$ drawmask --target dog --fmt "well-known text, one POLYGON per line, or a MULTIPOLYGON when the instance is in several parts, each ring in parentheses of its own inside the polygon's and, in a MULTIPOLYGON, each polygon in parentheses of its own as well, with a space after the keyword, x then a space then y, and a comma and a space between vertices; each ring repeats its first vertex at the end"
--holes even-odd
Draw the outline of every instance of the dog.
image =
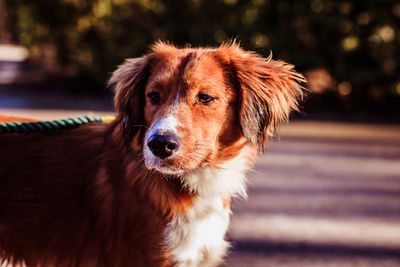
POLYGON ((43 266, 214 266, 221 264, 229 243, 224 239, 229 223, 231 197, 245 196, 245 172, 254 165, 255 160, 279 125, 287 121, 291 110, 298 110, 298 102, 302 98, 305 79, 288 64, 245 51, 235 42, 224 44, 216 48, 180 48, 167 43, 157 42, 141 57, 127 60, 110 76, 109 85, 115 92, 116 119, 111 124, 99 123, 85 124, 75 129, 28 133, 0 133, 0 257, 10 265, 43 266))

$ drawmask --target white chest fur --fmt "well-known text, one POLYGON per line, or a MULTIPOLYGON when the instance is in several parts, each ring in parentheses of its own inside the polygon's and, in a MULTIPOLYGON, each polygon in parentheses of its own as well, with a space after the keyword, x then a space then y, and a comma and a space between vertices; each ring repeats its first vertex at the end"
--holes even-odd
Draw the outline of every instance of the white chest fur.
POLYGON ((165 232, 165 239, 167 246, 178 266, 214 266, 219 263, 229 244, 224 239, 229 223, 229 209, 224 210, 222 200, 211 198, 206 199, 200 197, 195 200, 193 207, 186 213, 175 217, 171 222, 165 232))
POLYGON ((183 181, 189 189, 196 193, 196 197, 191 208, 183 214, 177 215, 173 218, 165 231, 165 244, 167 249, 178 266, 193 267, 201 266, 202 267, 216 266, 222 259, 229 244, 224 239, 229 223, 230 208, 224 207, 223 199, 228 197, 240 195, 245 197, 245 172, 248 168, 246 162, 245 151, 242 151, 238 156, 227 162, 219 169, 205 168, 201 168, 190 173, 183 177, 183 181))

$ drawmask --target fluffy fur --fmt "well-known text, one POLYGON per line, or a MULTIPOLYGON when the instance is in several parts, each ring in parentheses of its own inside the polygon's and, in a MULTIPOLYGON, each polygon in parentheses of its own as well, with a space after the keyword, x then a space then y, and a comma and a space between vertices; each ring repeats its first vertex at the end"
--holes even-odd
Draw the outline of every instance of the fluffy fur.
POLYGON ((303 77, 294 71, 291 65, 243 51, 234 42, 217 48, 179 48, 163 43, 156 43, 147 55, 134 59, 129 59, 114 72, 108 84, 115 90, 115 107, 119 117, 111 124, 87 124, 76 129, 27 134, 17 133, 0 134, 0 258, 11 264, 25 264, 29 266, 214 266, 220 263, 228 245, 224 238, 229 222, 231 197, 245 195, 245 171, 252 166, 258 152, 263 149, 278 125, 287 120, 291 110, 297 109, 297 100, 301 98, 303 77), (157 133, 172 133, 180 140, 180 148, 171 156, 163 159, 154 155, 147 145, 151 136, 157 133), (201 100, 203 94, 213 99, 208 102, 201 100), (158 93, 158 102, 151 99, 152 93, 158 93))

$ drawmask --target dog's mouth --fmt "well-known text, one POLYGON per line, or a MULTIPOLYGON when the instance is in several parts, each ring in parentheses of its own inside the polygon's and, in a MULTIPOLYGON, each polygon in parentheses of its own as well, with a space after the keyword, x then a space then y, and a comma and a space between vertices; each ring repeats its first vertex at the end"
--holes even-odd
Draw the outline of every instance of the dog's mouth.
POLYGON ((149 149, 145 149, 144 152, 144 157, 145 167, 150 170, 155 170, 163 174, 173 175, 177 176, 181 176, 182 175, 187 171, 185 167, 177 163, 178 161, 176 156, 163 159, 159 157, 154 155, 149 149))
POLYGON ((157 171, 163 174, 177 176, 181 176, 188 170, 185 170, 176 166, 170 164, 162 163, 158 165, 145 164, 147 165, 145 166, 149 169, 157 171))
POLYGON ((175 176, 183 176, 185 172, 186 171, 172 166, 166 166, 160 165, 162 166, 157 166, 153 168, 155 170, 163 174, 175 176))

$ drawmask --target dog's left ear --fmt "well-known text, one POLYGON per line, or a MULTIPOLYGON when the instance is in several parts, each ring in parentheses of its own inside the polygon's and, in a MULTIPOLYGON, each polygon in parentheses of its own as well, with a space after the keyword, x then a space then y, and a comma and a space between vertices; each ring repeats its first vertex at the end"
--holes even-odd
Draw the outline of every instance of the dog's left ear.
POLYGON ((145 100, 144 93, 148 78, 150 75, 149 56, 144 56, 139 58, 128 59, 121 65, 117 69, 112 75, 107 85, 115 91, 114 103, 117 114, 123 125, 126 139, 128 141, 144 126, 144 115, 143 113, 145 100))
POLYGON ((260 150, 264 149, 267 141, 273 135, 280 124, 287 121, 292 110, 298 110, 298 102, 303 96, 303 88, 301 84, 306 81, 302 75, 294 71, 293 66, 280 61, 275 61, 270 58, 263 58, 254 53, 245 52, 234 43, 229 45, 221 47, 220 50, 228 65, 230 72, 231 79, 237 89, 239 97, 239 119, 243 135, 249 143, 256 145, 260 150))

